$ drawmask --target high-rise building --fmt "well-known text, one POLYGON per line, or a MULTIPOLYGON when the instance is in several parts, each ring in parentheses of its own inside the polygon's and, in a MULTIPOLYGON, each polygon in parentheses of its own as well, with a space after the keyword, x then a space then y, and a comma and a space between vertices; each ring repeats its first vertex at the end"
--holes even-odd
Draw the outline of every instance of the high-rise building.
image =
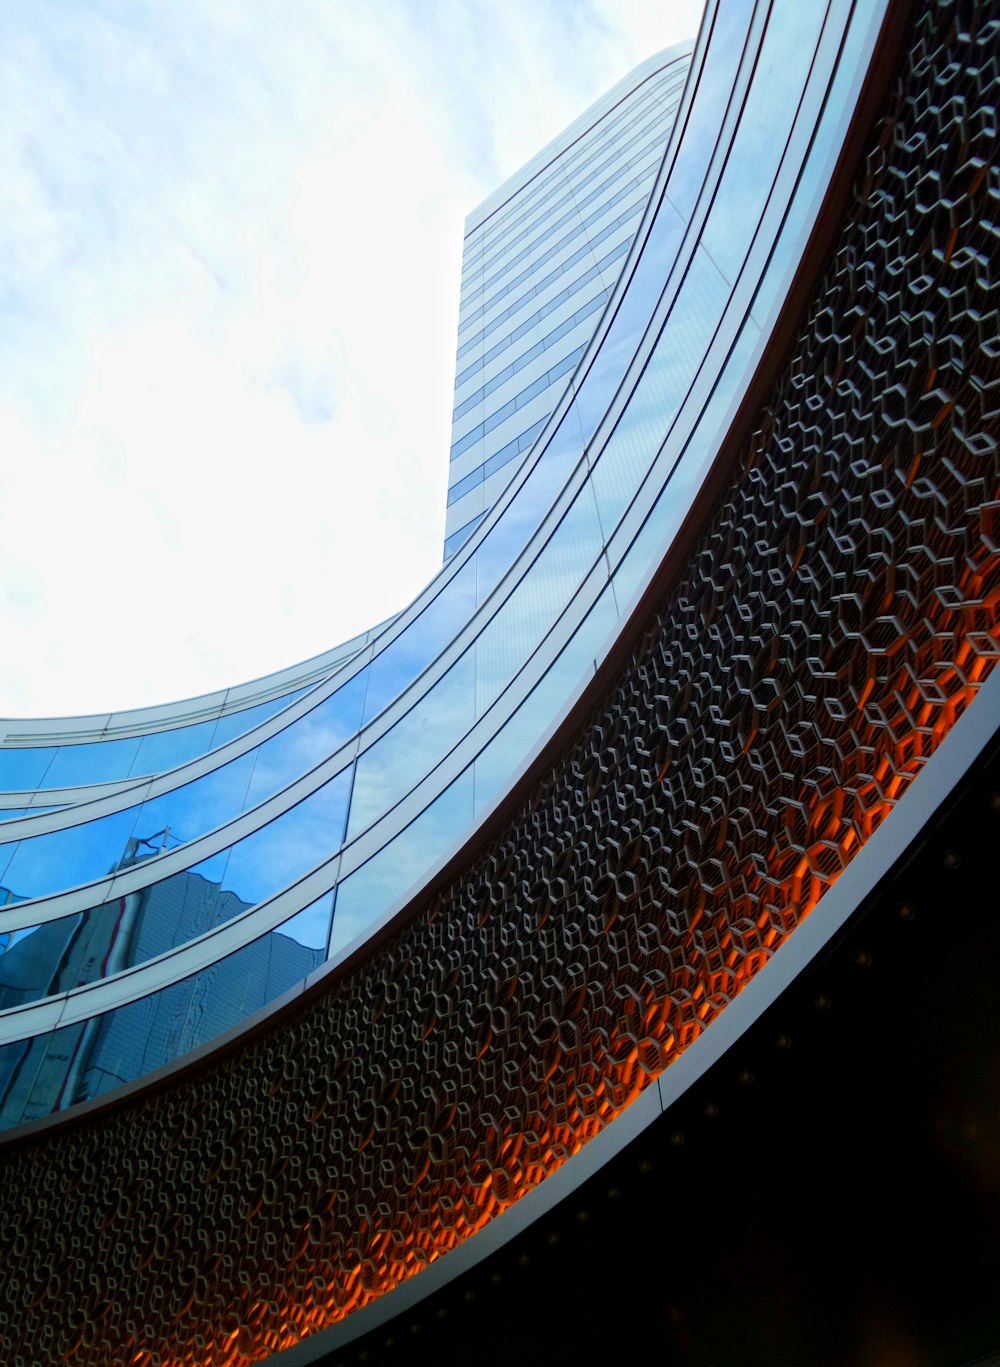
MULTIPOLYGON (((12 900, 53 913, 37 923, 24 905, 0 955, 0 1008, 40 1003, 161 960, 160 992, 139 991, 98 1029, 94 1013, 56 1041, 43 1034, 10 1044, 0 1084, 0 1119, 13 1125, 74 1104, 161 1067, 283 994, 374 920, 430 863, 472 813, 470 803, 416 841, 403 829, 390 854, 354 859, 358 871, 347 879, 340 847, 393 803, 398 762, 374 751, 357 765, 340 759, 361 723, 382 713, 444 641, 426 624, 442 611, 465 614, 472 561, 391 645, 395 621, 272 680, 260 680, 224 697, 107 718, 49 724, 48 745, 33 744, 42 723, 13 727, 0 754, 8 816, 0 858, 12 900), (322 893, 261 931, 262 903, 325 861, 322 893), (239 817, 234 841, 204 836, 239 817), (308 776, 319 764, 329 778, 318 785, 308 776), (153 1027, 166 1011, 174 1022, 169 1031, 153 1027)), ((469 216, 464 263, 449 514, 464 523, 445 543, 449 557, 484 518, 483 499, 495 504, 565 392, 621 270, 661 163, 690 62, 689 44, 654 56, 629 75, 469 216)), ((468 652, 443 689, 457 715, 489 708, 511 665, 490 659, 488 632, 479 657, 468 652)), ((548 511, 546 500, 521 495, 518 506, 538 520, 548 511)), ((479 788, 496 779, 481 760, 479 788)), ((504 746, 503 764, 516 762, 516 748, 504 746)))
POLYGON ((465 228, 444 557, 452 555, 485 517, 546 422, 583 353, 617 279, 648 200, 680 100, 690 55, 683 47, 656 54, 633 71, 467 216, 465 228))
POLYGON ((9 727, 0 866, 0 1077, 4 1090, 1 1344, 11 1365, 288 1362, 603 1360, 649 1348, 676 1363, 970 1363, 997 1349, 999 1038, 991 1002, 1000 940, 989 894, 997 815, 1000 627, 996 131, 1000 29, 989 5, 710 0, 694 51, 655 58, 471 218, 460 346, 536 285, 539 305, 460 357, 457 407, 452 492, 478 471, 480 495, 456 494, 446 564, 411 606, 363 638, 282 676, 173 709, 9 727), (547 350, 573 361, 549 384, 545 338, 567 324, 547 350), (581 250, 563 285, 536 275, 581 250), (656 166, 625 167, 633 131, 656 166), (587 272, 599 271, 538 321, 532 316, 587 272), (496 470, 488 463, 527 432, 526 445, 496 470), (601 251, 628 242, 605 277, 601 251))

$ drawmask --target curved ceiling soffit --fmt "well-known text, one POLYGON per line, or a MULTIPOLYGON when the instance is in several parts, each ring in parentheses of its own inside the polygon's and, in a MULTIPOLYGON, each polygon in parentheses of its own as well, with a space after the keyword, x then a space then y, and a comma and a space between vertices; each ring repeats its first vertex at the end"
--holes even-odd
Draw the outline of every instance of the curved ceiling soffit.
POLYGON ((3 1311, 5 1336, 33 1353, 96 1362, 131 1345, 138 1363, 166 1350, 174 1361, 250 1362, 376 1297, 494 1217, 626 1108, 751 978, 882 822, 986 679, 996 654, 997 551, 989 520, 999 489, 979 384, 996 366, 977 329, 975 258, 986 212, 982 178, 958 176, 948 135, 923 97, 929 62, 943 88, 981 98, 983 26, 959 29, 929 8, 914 15, 910 64, 870 147, 855 206, 760 426, 741 447, 733 483, 592 724, 482 857, 338 988, 219 1066, 122 1112, 11 1151, 1 1243, 16 1286, 34 1292, 3 1311), (886 375, 926 372, 928 342, 876 288, 880 277, 918 284, 950 337, 965 340, 927 391, 894 390, 886 375), (916 192, 916 146, 942 167, 941 198, 930 203, 916 192), (900 213, 917 239, 943 242, 939 256, 892 255, 900 213), (695 737, 673 699, 680 677, 706 727, 695 737), (897 569, 908 584, 892 614, 872 612, 897 569), (867 365, 841 385, 845 334, 867 365), (52 1286, 49 1253, 58 1243, 68 1251, 52 1286), (65 1307, 69 1290, 77 1310, 57 1323, 51 1297, 65 1307), (859 297, 866 301, 864 329, 850 333, 859 297), (709 819, 693 826, 682 815, 691 801, 709 819), (826 640, 826 657, 805 653, 814 637, 826 640), (92 1265, 108 1270, 99 1289, 88 1278, 92 1265), (795 775, 812 762, 806 795, 795 775), (847 587, 831 601, 829 576, 847 587), (871 556, 872 537, 892 556, 871 556))

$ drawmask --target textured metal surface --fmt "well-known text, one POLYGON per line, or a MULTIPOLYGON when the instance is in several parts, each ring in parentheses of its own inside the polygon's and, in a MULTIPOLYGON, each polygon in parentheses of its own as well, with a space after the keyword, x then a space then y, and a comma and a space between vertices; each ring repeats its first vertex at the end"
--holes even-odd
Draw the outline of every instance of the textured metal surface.
POLYGON ((848 220, 789 361, 696 552, 598 712, 497 843, 354 975, 267 1037, 203 1074, 102 1119, 55 1131, 7 1155, 0 1232, 2 1360, 10 1365, 249 1363, 360 1306, 463 1240, 569 1157, 699 1034, 798 923, 882 820, 982 682, 996 657, 1000 582, 1000 476, 995 436, 998 393, 996 98, 998 24, 987 7, 929 4, 918 17, 892 106, 875 132, 848 220))

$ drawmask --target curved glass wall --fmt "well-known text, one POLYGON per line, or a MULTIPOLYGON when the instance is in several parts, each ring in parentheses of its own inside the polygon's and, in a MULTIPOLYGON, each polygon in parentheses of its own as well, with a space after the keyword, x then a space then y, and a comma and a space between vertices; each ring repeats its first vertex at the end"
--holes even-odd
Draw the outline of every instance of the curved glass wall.
POLYGON ((549 416, 593 332, 623 266, 658 170, 683 90, 687 65, 659 56, 642 65, 468 217, 464 251, 445 545, 446 558, 464 543, 495 503, 549 416))
POLYGON ((93 821, 77 821, 82 808, 14 821, 3 880, 8 901, 2 913, 0 1038, 13 1061, 4 1114, 9 1123, 70 1104, 167 1061, 195 1041, 179 986, 240 961, 310 907, 308 950, 335 958, 379 923, 490 808, 591 673, 682 521, 754 371, 836 159, 881 15, 881 4, 802 7, 789 0, 763 5, 737 1, 705 23, 669 145, 624 270, 591 343, 533 449, 492 511, 428 589, 353 660, 290 707, 281 727, 193 779, 126 804, 127 793, 100 799, 93 821), (169 1053, 138 1038, 129 1061, 100 1054, 115 1020, 158 1020, 161 1007, 174 1022, 169 1053), (310 743, 308 719, 348 701, 359 715, 336 739, 310 743), (182 808, 202 780, 207 804, 182 808))
POLYGON ((98 716, 34 721, 0 720, 0 821, 40 809, 50 802, 54 793, 71 801, 84 801, 108 787, 176 769, 249 732, 305 695, 311 688, 361 651, 384 628, 385 623, 293 668, 243 686, 176 704, 98 716))
POLYGON ((97 742, 18 748, 7 746, 0 748, 0 778, 4 791, 46 790, 106 783, 152 774, 178 766, 207 752, 236 735, 248 731, 299 697, 304 690, 298 690, 292 694, 210 720, 135 736, 97 742))

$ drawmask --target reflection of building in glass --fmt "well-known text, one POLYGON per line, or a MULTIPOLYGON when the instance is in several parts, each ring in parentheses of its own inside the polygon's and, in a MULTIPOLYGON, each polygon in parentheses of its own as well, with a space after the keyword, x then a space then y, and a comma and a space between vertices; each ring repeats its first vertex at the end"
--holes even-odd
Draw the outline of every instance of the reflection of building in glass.
POLYGON ((997 1029, 991 1004, 1000 940, 989 897, 1000 671, 995 309, 997 28, 987 6, 710 1, 696 47, 653 64, 688 76, 640 222, 568 381, 538 400, 549 416, 480 521, 411 606, 347 651, 224 699, 179 710, 15 728, 4 747, 27 777, 4 795, 0 879, 12 1004, 0 1007, 0 1066, 8 1080, 0 1258, 16 1292, 0 1310, 0 1334, 13 1362, 248 1364, 299 1343, 295 1361, 447 1361, 510 1361, 525 1323, 538 1358, 614 1361, 647 1319, 661 1359, 701 1367, 727 1361, 972 1363, 997 1345, 997 1029), (142 839, 169 828, 167 847, 138 860, 142 839), (52 961, 31 965, 33 937, 50 936, 52 961), (651 1227, 674 1241, 644 1263, 651 1227))
MULTIPOLYGON (((230 995, 218 1017, 227 1027, 295 982, 252 947, 276 939, 302 946, 303 975, 366 930, 442 854, 502 785, 546 717, 523 707, 506 727, 501 720, 532 651, 575 586, 576 568, 599 551, 600 528, 592 495, 578 503, 521 590, 470 651, 447 644, 515 551, 509 532, 520 538, 545 515, 550 492, 528 487, 487 546, 397 620, 323 657, 327 674, 309 692, 300 679, 318 677, 317 661, 216 700, 64 726, 14 728, 0 752, 7 820, 0 826, 0 875, 39 915, 21 910, 0 954, 0 1010, 49 1002, 91 987, 86 1068, 71 1026, 35 1036, 31 1049, 54 1075, 72 1066, 73 1086, 50 1088, 30 1106, 12 1086, 4 1113, 9 1123, 66 1105, 137 1077, 168 1060, 161 1048, 130 1047, 126 1061, 102 1057, 125 1015, 128 1033, 150 1029, 154 997, 201 1001, 211 982, 262 972, 263 983, 230 995), (502 734, 450 783, 442 775, 441 757, 482 713, 502 734), (135 968, 143 970, 143 984, 122 995, 112 984, 135 968), (304 894, 300 879, 319 865, 324 871, 304 894), (106 990, 115 1006, 106 1016, 100 1005, 106 990)), ((483 490, 493 505, 560 403, 620 274, 653 185, 685 83, 690 53, 682 48, 652 57, 607 94, 470 216, 465 261, 449 518, 466 523, 448 543, 449 558, 484 517, 483 490), (485 403, 493 417, 472 421, 485 403)), ((216 1015, 190 1013, 192 1025, 171 1032, 178 1054, 210 1040, 216 1015)), ((608 594, 579 637, 611 625, 608 594)), ((570 650, 563 683, 572 686, 583 667, 570 650)), ((5 1047, 23 1075, 23 1047, 13 1038, 5 1047)))
MULTIPOLYGON (((323 948, 313 949, 274 931, 249 944, 239 956, 230 956, 195 978, 189 978, 135 1004, 126 1011, 90 1019, 65 1033, 54 1051, 42 1036, 6 1050, 0 1076, 0 1122, 9 1124, 37 1118, 150 1072, 234 1025, 301 980, 323 961, 323 948)), ((0 1010, 56 994, 152 959, 181 938, 188 941, 246 912, 250 905, 200 874, 188 870, 76 916, 44 924, 14 939, 0 958, 0 1010)), ((141 861, 145 842, 133 841, 122 867, 141 861)))

